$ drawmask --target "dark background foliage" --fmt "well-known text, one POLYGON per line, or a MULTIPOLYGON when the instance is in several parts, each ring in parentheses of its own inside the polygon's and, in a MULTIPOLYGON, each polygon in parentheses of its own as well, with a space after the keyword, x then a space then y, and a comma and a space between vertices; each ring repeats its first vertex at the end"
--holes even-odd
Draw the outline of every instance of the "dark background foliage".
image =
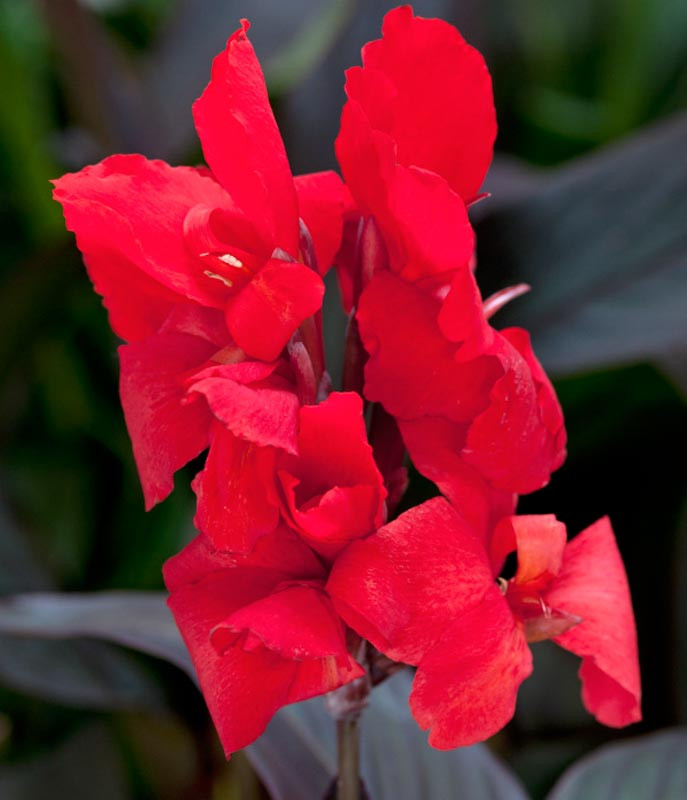
MULTIPOLYGON (((491 743, 536 798, 544 796, 569 763, 601 744, 687 722, 687 485, 685 393, 687 389, 687 8, 683 0, 577 0, 427 0, 414 3, 417 14, 448 18, 484 53, 493 75, 500 129, 497 158, 487 183, 493 197, 474 208, 479 240, 479 279, 485 291, 526 279, 534 290, 503 313, 497 324, 521 324, 532 330, 535 348, 554 377, 566 413, 570 442, 569 460, 546 489, 521 501, 522 512, 554 512, 576 532, 604 513, 611 515, 626 562, 637 615, 645 697, 645 722, 623 733, 603 729, 581 710, 574 660, 546 644, 537 646, 535 676, 522 687, 515 721, 491 743)), ((248 17, 295 173, 334 167, 333 144, 343 98, 343 68, 358 62, 360 45, 377 36, 387 0, 0 0, 0 281, 0 592, 161 589, 160 564, 192 535, 189 470, 170 499, 146 515, 117 398, 116 342, 49 191, 48 179, 114 152, 139 152, 181 164, 201 161, 189 107, 208 79, 210 62, 243 15, 248 17)), ((112 644, 85 638, 56 641, 5 634, 0 637, 0 797, 136 800, 267 797, 244 755, 225 765, 199 695, 178 668, 112 644)), ((432 492, 417 476, 410 491, 415 502, 432 492)), ((335 334, 341 321, 333 299, 328 327, 335 334)))

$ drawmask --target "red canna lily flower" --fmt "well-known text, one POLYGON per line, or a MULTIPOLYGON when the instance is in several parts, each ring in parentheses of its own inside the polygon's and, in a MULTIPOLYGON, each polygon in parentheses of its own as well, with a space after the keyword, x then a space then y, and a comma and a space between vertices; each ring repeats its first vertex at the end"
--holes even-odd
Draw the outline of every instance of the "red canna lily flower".
POLYGON ((282 526, 260 540, 250 555, 240 556, 216 550, 207 537, 201 535, 165 564, 163 573, 170 596, 168 602, 192 658, 203 693, 227 756, 256 739, 279 707, 331 691, 364 675, 364 671, 346 650, 346 629, 325 591, 326 570, 312 551, 292 532, 282 526))
POLYGON ((363 48, 363 66, 349 70, 337 152, 343 175, 364 220, 354 243, 349 222, 339 272, 347 304, 357 305, 356 318, 361 342, 369 357, 364 369, 364 395, 394 416, 416 468, 470 515, 472 523, 487 532, 501 514, 513 511, 513 495, 541 489, 564 460, 566 439, 561 410, 551 385, 533 353, 527 333, 514 329, 499 332, 491 327, 473 272, 474 238, 464 204, 474 199, 491 159, 496 126, 490 77, 481 55, 467 45, 455 29, 443 21, 415 18, 407 5, 386 14, 383 38, 363 48), (478 510, 475 493, 490 500, 478 510), (443 124, 428 125, 430 113, 443 124))
POLYGON ((461 359, 462 346, 446 339, 436 322, 440 302, 389 272, 379 272, 361 295, 357 318, 361 339, 370 357, 365 366, 365 395, 369 401, 380 402, 397 420, 411 457, 418 470, 437 483, 441 490, 459 505, 468 471, 474 471, 493 489, 509 494, 530 492, 542 487, 564 460, 566 439, 563 417, 555 392, 533 352, 526 332, 519 329, 493 331, 492 342, 479 356, 461 359), (398 309, 403 309, 404 325, 398 325, 398 309))
MULTIPOLYGON (((244 387, 253 381, 222 382, 232 399, 218 400, 219 374, 208 378, 206 370, 213 365, 226 372, 228 361, 263 361, 284 371, 283 349, 301 323, 320 309, 323 292, 322 278, 339 246, 346 192, 339 177, 331 172, 293 178, 270 106, 262 72, 247 36, 248 24, 245 20, 214 61, 210 83, 194 106, 194 118, 209 168, 174 167, 136 155, 118 155, 55 181, 54 196, 63 206, 67 227, 74 232, 89 273, 108 310, 113 331, 129 343, 120 349, 122 400, 148 508, 171 492, 174 472, 208 446, 214 419, 221 419, 239 438, 265 445, 261 438, 236 431, 235 411, 217 411, 221 403, 260 403, 260 397, 244 387)), ((285 423, 282 437, 292 445, 293 425, 285 423)))
POLYGON ((419 666, 410 697, 411 711, 422 728, 430 730, 429 744, 442 749, 472 744, 491 736, 512 718, 518 686, 532 672, 531 656, 527 643, 549 638, 581 657, 582 698, 588 710, 605 724, 620 727, 640 719, 640 687, 634 619, 625 573, 608 518, 601 519, 566 545, 565 527, 552 516, 507 516, 497 526, 488 548, 461 516, 441 497, 409 510, 367 539, 351 544, 335 564, 326 587, 344 621, 390 658, 419 666), (514 579, 497 579, 507 553, 516 551, 519 565, 514 579))

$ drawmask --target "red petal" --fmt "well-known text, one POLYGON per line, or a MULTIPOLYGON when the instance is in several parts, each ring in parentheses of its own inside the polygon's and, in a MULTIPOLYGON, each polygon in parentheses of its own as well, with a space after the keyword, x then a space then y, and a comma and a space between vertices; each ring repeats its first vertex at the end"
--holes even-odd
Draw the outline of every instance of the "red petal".
POLYGON ((350 193, 338 175, 333 170, 297 176, 294 178, 298 198, 299 216, 303 220, 314 243, 318 271, 321 276, 328 271, 341 244, 343 229, 343 211, 352 204, 350 193))
POLYGON ((198 530, 207 534, 216 548, 241 553, 250 553, 258 539, 276 528, 279 520, 279 510, 275 482, 275 449, 270 447, 261 447, 238 439, 230 433, 219 423, 214 421, 209 454, 204 468, 195 478, 192 485, 197 497, 197 509, 194 523, 198 530))
POLYGON ((375 215, 387 243, 392 269, 407 281, 416 281, 468 266, 474 250, 474 236, 463 201, 453 192, 442 178, 431 173, 398 165, 394 170, 393 179, 387 186, 388 195, 386 199, 388 209, 375 209, 375 215))
POLYGON ((383 22, 383 39, 371 42, 363 48, 363 69, 346 85, 347 95, 361 103, 375 128, 387 132, 396 143, 399 162, 406 165, 416 165, 442 175, 467 203, 476 195, 491 161, 496 125, 490 76, 482 56, 466 43, 455 28, 442 20, 415 18, 409 5, 389 11, 383 22))
MULTIPOLYGON (((169 603, 191 655, 207 703, 227 755, 257 739, 274 712, 283 705, 331 690, 359 676, 362 671, 351 659, 339 666, 335 656, 304 661, 287 659, 263 647, 251 653, 238 646, 231 647, 221 656, 211 642, 211 632, 230 616, 270 595, 285 580, 299 577, 304 580, 322 577, 322 569, 310 551, 293 536, 280 530, 273 534, 262 538, 251 557, 241 559, 209 549, 205 537, 199 537, 164 566, 165 580, 172 594, 169 603)), ((293 618, 293 609, 287 607, 285 616, 293 618)), ((307 641, 311 635, 303 628, 301 633, 307 641)), ((301 617, 299 623, 307 628, 309 622, 301 617)), ((265 616, 257 616, 258 623, 266 623, 265 616)))
POLYGON ((320 277, 313 270, 298 263, 286 262, 274 259, 269 261, 232 301, 227 310, 227 323, 230 331, 237 344, 251 356, 266 361, 271 361, 277 358, 292 335, 301 323, 321 308, 324 286, 320 277))
POLYGON ((220 308, 213 283, 204 276, 202 268, 187 250, 184 235, 184 220, 189 210, 199 203, 223 208, 230 205, 230 199, 222 188, 204 171, 183 167, 171 167, 161 161, 149 161, 138 155, 111 156, 98 164, 64 176, 55 182, 54 196, 63 206, 67 227, 76 233, 78 247, 83 253, 96 290, 103 296, 116 332, 127 338, 136 338, 159 328, 161 309, 187 298, 201 304, 220 308))
POLYGON ((214 628, 211 635, 211 641, 220 654, 236 644, 245 647, 248 632, 259 639, 263 646, 290 660, 309 660, 332 656, 346 665, 350 659, 346 646, 344 626, 335 611, 331 601, 321 588, 314 585, 287 584, 270 595, 240 608, 214 628))
POLYGON ((225 50, 214 59, 210 83, 193 107, 194 119, 206 161, 215 175, 247 217, 262 224, 264 238, 271 243, 271 248, 279 247, 296 257, 298 248, 297 201, 292 177, 283 143, 270 106, 263 75, 253 48, 246 35, 248 23, 243 21, 242 26, 228 41, 225 50))
POLYGON ((564 432, 559 423, 551 427, 553 389, 550 394, 533 374, 527 361, 510 343, 504 335, 497 334, 490 352, 499 355, 506 372, 492 387, 488 407, 471 423, 463 453, 466 460, 486 476, 497 488, 523 494, 539 489, 549 481, 551 472, 559 467, 565 457, 564 432))
POLYGON ((555 440, 556 466, 562 465, 565 455, 566 435, 562 410, 554 389, 549 379, 533 351, 529 333, 521 328, 510 328, 500 331, 501 336, 511 343, 526 362, 529 368, 537 390, 537 397, 541 418, 549 433, 555 440))
POLYGON ((340 132, 335 143, 336 154, 344 179, 361 211, 367 216, 371 215, 384 214, 388 204, 387 195, 387 187, 393 183, 396 167, 394 145, 393 140, 387 135, 373 130, 369 120, 359 103, 350 100, 343 107, 340 132))
POLYGON ((440 750, 470 745, 488 738, 499 730, 511 719, 514 712, 518 687, 532 672, 532 658, 521 629, 517 626, 507 603, 496 587, 492 584, 481 602, 459 615, 446 631, 444 637, 420 662, 410 697, 411 712, 422 729, 430 729, 429 743, 440 750))
POLYGON ((195 584, 211 574, 242 567, 240 571, 230 573, 239 576, 234 584, 237 594, 237 603, 250 603, 281 582, 289 580, 316 580, 325 577, 325 570, 318 558, 294 533, 284 526, 280 526, 276 531, 261 538, 252 552, 248 555, 222 551, 214 547, 208 537, 201 535, 196 537, 179 553, 166 561, 163 567, 163 575, 168 591, 173 592, 187 584, 195 584), (254 587, 256 593, 250 590, 244 587, 254 587), (239 584, 239 578, 245 583, 239 584))
POLYGON ((560 645, 583 658, 580 674, 583 683, 582 696, 585 706, 600 722, 613 727, 621 727, 641 719, 640 699, 641 693, 635 624, 627 578, 609 520, 606 516, 595 523, 569 542, 564 552, 562 570, 545 596, 546 602, 554 609, 582 617, 583 622, 554 640, 560 645))
POLYGON ((417 664, 442 636, 448 624, 467 609, 477 604, 494 583, 485 550, 475 534, 443 498, 436 498, 406 512, 368 538, 351 544, 338 558, 333 567, 327 587, 338 611, 348 624, 392 659, 417 664))
POLYGON ((271 386, 270 379, 278 365, 252 362, 212 366, 197 374, 188 383, 188 391, 203 394, 214 415, 237 437, 261 446, 272 446, 295 452, 299 404, 298 397, 290 386, 283 387, 276 375, 271 386))
POLYGON ((487 356, 458 364, 455 358, 457 348, 443 336, 436 322, 440 302, 390 273, 378 273, 372 280, 361 296, 357 318, 363 343, 370 356, 365 368, 365 395, 367 399, 382 403, 387 411, 396 417, 411 419, 426 415, 441 415, 458 422, 470 420, 487 406, 492 385, 504 370, 497 359, 487 356))
POLYGON ((212 416, 204 402, 187 398, 185 384, 189 371, 200 368, 216 350, 216 346, 204 339, 179 333, 160 333, 143 341, 121 346, 119 352, 121 369, 120 380, 120 397, 148 510, 173 490, 173 474, 207 447, 212 416))
POLYGON ((474 250, 474 236, 463 201, 441 177, 421 169, 395 164, 394 143, 387 135, 374 131, 356 103, 348 103, 343 111, 341 132, 336 144, 338 158, 346 181, 356 201, 365 215, 374 216, 388 248, 391 269, 409 281, 426 280, 468 265, 474 250))
POLYGON ((513 493, 496 489, 490 485, 478 471, 467 463, 460 455, 465 440, 466 426, 436 417, 427 416, 416 420, 398 422, 413 465, 421 474, 436 483, 441 492, 466 520, 486 545, 494 526, 501 518, 514 512, 517 498, 513 493))
POLYGON ((439 327, 446 338, 453 342, 464 342, 458 353, 458 357, 463 361, 473 358, 485 352, 492 344, 494 337, 494 331, 489 324, 484 314, 481 296, 472 270, 467 267, 457 270, 452 281, 448 294, 443 302, 438 318, 439 327))
POLYGON ((494 531, 490 547, 490 553, 495 575, 499 573, 505 559, 510 552, 517 551, 517 571, 513 581, 515 586, 533 590, 546 586, 560 571, 567 536, 565 525, 557 520, 553 514, 547 515, 525 515, 511 516, 502 520, 494 531))
POLYGON ((286 512, 294 525, 318 552, 331 557, 349 541, 373 531, 382 523, 386 493, 381 476, 376 466, 366 434, 361 397, 354 393, 332 393, 325 401, 315 406, 301 407, 298 440, 298 456, 285 456, 280 459, 280 477, 286 502, 286 512))

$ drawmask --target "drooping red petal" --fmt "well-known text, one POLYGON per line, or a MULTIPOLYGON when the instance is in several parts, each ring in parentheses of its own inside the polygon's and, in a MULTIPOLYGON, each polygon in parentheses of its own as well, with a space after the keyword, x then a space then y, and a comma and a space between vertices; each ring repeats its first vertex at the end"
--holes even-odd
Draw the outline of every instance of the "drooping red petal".
POLYGON ((399 426, 411 459, 419 472, 437 485, 441 492, 467 521, 486 546, 493 528, 500 519, 514 513, 517 497, 513 493, 494 488, 479 472, 462 458, 461 452, 465 442, 466 425, 451 422, 439 417, 426 416, 415 420, 399 420, 399 426))
POLYGON ((474 198, 483 180, 491 160, 496 124, 490 76, 482 56, 466 43, 455 28, 442 20, 415 18, 409 5, 389 11, 383 22, 383 39, 368 43, 363 49, 363 69, 347 75, 346 93, 362 105, 374 128, 388 133, 395 141, 400 164, 419 166, 442 175, 466 202, 474 198))
POLYGON ((409 510, 368 538, 353 543, 339 556, 332 569, 327 588, 339 613, 352 628, 392 659, 416 665, 444 634, 447 624, 468 609, 478 604, 493 582, 486 552, 476 535, 443 498, 436 498, 409 510))
POLYGON ((206 534, 217 549, 249 554, 258 539, 276 528, 279 520, 279 507, 275 484, 275 467, 276 453, 273 447, 263 447, 238 439, 216 420, 213 423, 209 454, 203 470, 195 478, 192 485, 197 497, 197 507, 194 522, 197 529, 206 534))
POLYGON ((281 457, 279 465, 279 476, 285 500, 285 510, 292 523, 318 552, 330 558, 350 541, 373 531, 382 524, 386 492, 381 475, 376 466, 366 434, 361 397, 355 393, 331 393, 326 400, 316 406, 303 406, 300 411, 300 426, 297 443, 298 455, 281 457))
POLYGON ((495 529, 491 540, 490 553, 495 575, 499 574, 506 557, 510 552, 517 551, 517 571, 512 582, 518 587, 534 590, 545 587, 560 571, 567 536, 565 525, 557 520, 553 514, 546 515, 520 515, 504 518, 495 529))
POLYGON ((190 208, 200 203, 218 207, 231 206, 230 198, 206 171, 183 167, 171 167, 161 161, 150 161, 139 155, 117 155, 75 173, 67 174, 55 181, 54 197, 63 205, 67 227, 76 233, 78 247, 84 255, 91 279, 109 311, 114 330, 123 337, 134 339, 153 332, 159 327, 161 313, 173 303, 188 299, 212 307, 220 308, 213 283, 203 273, 202 267, 187 249, 184 236, 184 220, 190 208))
POLYGON ((626 575, 609 519, 605 516, 571 540, 565 549, 561 571, 545 595, 545 600, 552 608, 582 617, 582 622, 553 641, 583 658, 580 674, 582 682, 582 698, 587 709, 602 723, 614 727, 621 727, 641 719, 641 692, 635 623, 626 575))
MULTIPOLYGON (((263 631, 266 625, 279 633, 283 627, 278 618, 270 622, 260 599, 268 598, 283 582, 292 579, 308 581, 322 577, 322 567, 309 549, 292 534, 281 529, 261 539, 250 556, 241 558, 214 550, 202 535, 164 566, 165 581, 171 593, 169 603, 192 658, 202 690, 227 755, 248 744, 260 735, 271 717, 280 706, 332 690, 359 676, 363 670, 344 653, 339 660, 334 656, 305 660, 286 658, 266 646, 246 650, 238 642, 220 654, 211 641, 211 632, 233 615, 241 616, 241 610, 254 604, 257 608, 256 625, 263 631)), ((302 636, 318 641, 318 625, 313 635, 301 629, 308 626, 308 619, 295 613, 292 603, 281 606, 284 623, 292 622, 298 615, 302 636)), ((335 627, 338 620, 334 619, 330 627, 335 627)))
POLYGON ((324 292, 324 284, 318 274, 311 269, 299 263, 274 259, 269 261, 247 285, 236 295, 227 308, 227 325, 236 343, 251 356, 266 361, 272 361, 277 358, 294 332, 303 321, 320 309, 324 292))
POLYGON ((481 601, 452 619, 442 639, 420 662, 410 696, 411 712, 421 728, 430 730, 429 743, 440 750, 467 746, 486 739, 501 729, 513 716, 519 686, 532 672, 532 657, 521 629, 517 624, 504 598, 492 583, 481 601))
POLYGON ((342 241, 344 212, 353 205, 350 193, 338 175, 332 171, 320 172, 296 176, 294 180, 298 199, 299 215, 304 222, 313 241, 317 260, 317 267, 320 275, 325 275, 331 266, 342 241))
POLYGON ((458 364, 455 359, 456 345, 446 340, 436 323, 440 302, 392 274, 380 272, 376 274, 361 296, 357 315, 362 341, 370 357, 365 368, 365 395, 369 400, 382 403, 386 410, 394 416, 404 419, 411 419, 426 415, 440 415, 457 422, 466 422, 485 409, 489 401, 490 389, 504 370, 496 357, 486 356, 458 364))
POLYGON ((235 436, 258 445, 278 447, 295 453, 299 403, 294 389, 275 377, 273 384, 270 379, 278 365, 277 363, 242 362, 241 363, 211 366, 196 375, 187 383, 188 392, 203 394, 213 413, 235 436))
POLYGON ((271 248, 280 247, 295 258, 298 250, 298 209, 295 189, 284 146, 271 109, 261 68, 247 34, 249 24, 243 19, 240 29, 231 36, 224 51, 214 58, 210 82, 193 107, 194 120, 206 161, 215 175, 247 217, 261 224, 264 238, 271 243, 271 248))
POLYGON ((147 510, 163 499, 173 490, 173 474, 207 447, 212 416, 206 405, 199 397, 188 398, 185 385, 189 371, 203 367, 208 359, 216 350, 216 346, 204 338, 178 333, 159 333, 144 340, 119 347, 120 369, 120 395, 126 421, 143 490, 147 510))

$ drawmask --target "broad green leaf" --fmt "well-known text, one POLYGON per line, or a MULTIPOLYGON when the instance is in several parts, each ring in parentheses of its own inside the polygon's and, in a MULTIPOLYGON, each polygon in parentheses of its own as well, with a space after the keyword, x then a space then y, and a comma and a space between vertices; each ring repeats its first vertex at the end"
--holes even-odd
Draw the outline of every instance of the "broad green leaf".
MULTIPOLYGON (((526 800, 526 795, 515 776, 483 745, 443 752, 430 748, 423 733, 412 718, 407 706, 412 674, 404 670, 373 690, 369 707, 363 713, 361 721, 361 774, 371 798, 392 798, 396 800, 416 800, 420 798, 478 798, 486 800, 526 800)), ((335 724, 326 712, 321 697, 281 709, 260 738, 245 751, 275 800, 288 800, 295 797, 322 797, 336 774, 335 724)))
POLYGON ((580 160, 556 172, 519 200, 499 205, 497 196, 480 210, 487 215, 478 226, 480 276, 491 291, 495 286, 524 281, 532 285, 532 293, 514 302, 496 317, 498 325, 517 324, 530 329, 537 354, 555 376, 609 365, 651 360, 684 346, 687 334, 687 171, 684 167, 684 144, 687 133, 687 114, 667 121, 597 155, 580 160))
POLYGON ((687 795, 687 729, 675 728, 616 744, 604 746, 576 763, 566 771, 549 796, 547 800, 683 800, 687 795))
POLYGON ((96 723, 83 728, 54 750, 26 761, 0 765, 0 796, 5 800, 92 800, 96 797, 100 800, 126 800, 130 797, 124 765, 111 736, 104 725, 96 723))
POLYGON ((80 594, 40 593, 10 596, 0 599, 0 633, 47 639, 62 639, 74 637, 94 637, 124 645, 166 660, 194 675, 190 660, 173 618, 166 605, 164 593, 148 592, 102 592, 80 594))
POLYGON ((172 643, 168 649, 182 661, 185 651, 161 596, 144 595, 124 605, 132 620, 122 615, 117 629, 117 613, 101 599, 95 603, 96 609, 115 631, 111 636, 104 635, 95 612, 91 607, 68 596, 50 592, 13 596, 6 593, 34 588, 51 589, 53 584, 43 568, 38 564, 4 504, 0 501, 0 683, 19 691, 68 705, 90 708, 162 708, 165 704, 164 694, 153 679, 131 655, 105 641, 47 641, 69 637, 92 636, 126 644, 141 641, 138 649, 160 656, 166 631, 171 639, 176 635, 176 652, 172 643), (145 632, 145 624, 149 624, 149 637, 145 632))
POLYGON ((164 693, 155 680, 131 655, 105 642, 92 642, 79 639, 47 642, 37 638, 0 634, 0 683, 14 690, 72 707, 106 710, 117 709, 163 709, 166 704, 164 693))

